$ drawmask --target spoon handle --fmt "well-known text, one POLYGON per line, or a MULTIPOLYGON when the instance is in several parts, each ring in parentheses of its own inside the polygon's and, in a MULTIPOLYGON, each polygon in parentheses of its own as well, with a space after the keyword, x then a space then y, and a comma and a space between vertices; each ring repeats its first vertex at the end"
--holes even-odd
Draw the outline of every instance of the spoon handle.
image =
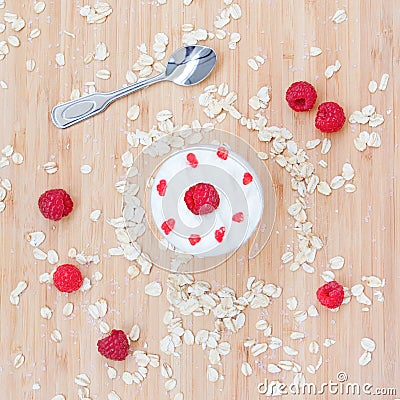
POLYGON ((103 111, 114 101, 131 93, 149 86, 154 83, 159 82, 165 79, 165 74, 162 73, 150 78, 108 93, 95 93, 64 103, 62 103, 54 107, 51 113, 51 117, 54 124, 57 128, 64 129, 93 116, 103 111))

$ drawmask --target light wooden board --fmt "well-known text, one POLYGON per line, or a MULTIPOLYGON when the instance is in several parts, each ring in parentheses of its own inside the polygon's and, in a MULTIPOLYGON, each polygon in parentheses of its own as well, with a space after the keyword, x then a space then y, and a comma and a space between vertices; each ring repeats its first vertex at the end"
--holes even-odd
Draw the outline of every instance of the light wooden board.
MULTIPOLYGON (((265 373, 265 364, 287 358, 281 349, 261 358, 258 367, 243 346, 245 338, 263 337, 254 328, 260 315, 272 322, 274 334, 300 350, 296 359, 304 369, 319 358, 306 350, 310 341, 334 338, 338 342, 328 350, 322 347, 323 365, 315 377, 305 372, 308 381, 321 383, 336 379, 338 371, 346 371, 350 382, 370 383, 377 387, 396 387, 400 396, 398 284, 399 232, 397 208, 399 204, 398 173, 400 166, 396 120, 399 103, 400 4, 397 0, 307 1, 290 0, 240 1, 244 17, 227 25, 227 32, 241 32, 242 38, 236 51, 228 50, 227 40, 210 40, 203 43, 214 47, 219 57, 216 71, 204 84, 188 89, 161 84, 121 100, 102 115, 65 131, 59 131, 50 122, 49 111, 57 102, 68 99, 73 88, 83 89, 84 82, 95 80, 98 91, 110 90, 125 84, 125 74, 139 54, 137 47, 141 42, 150 47, 155 33, 164 32, 170 36, 169 52, 181 45, 181 24, 188 23, 214 31, 213 22, 224 2, 196 0, 188 7, 179 0, 170 0, 162 7, 147 1, 111 1, 114 11, 104 25, 88 25, 78 12, 81 1, 48 1, 46 11, 38 17, 33 13, 33 0, 7 3, 5 10, 19 13, 30 25, 18 34, 22 43, 0 63, 0 79, 8 82, 8 90, 0 89, 1 131, 0 148, 11 142, 25 157, 24 165, 0 169, 0 176, 10 178, 14 186, 5 211, 0 215, 1 271, 0 375, 3 399, 33 399, 48 400, 60 392, 69 400, 77 398, 76 374, 86 372, 91 378, 91 399, 104 400, 113 388, 123 400, 173 398, 164 391, 164 378, 152 367, 142 387, 125 385, 121 380, 110 381, 106 374, 106 361, 97 354, 96 342, 101 335, 82 308, 100 297, 106 298, 111 309, 106 318, 111 326, 128 330, 137 322, 141 327, 140 349, 146 343, 149 352, 159 353, 159 340, 167 333, 161 317, 168 306, 164 295, 155 299, 144 295, 144 284, 156 279, 166 283, 167 273, 156 269, 150 274, 129 282, 126 272, 129 262, 121 258, 103 256, 115 243, 114 231, 104 221, 119 214, 122 200, 112 187, 124 174, 119 158, 127 148, 124 131, 139 128, 146 130, 154 124, 156 113, 162 109, 172 109, 176 124, 190 123, 194 119, 207 120, 196 99, 206 84, 226 82, 239 94, 237 105, 242 112, 253 115, 246 102, 263 85, 272 86, 272 101, 267 113, 272 125, 284 125, 294 133, 296 141, 303 146, 307 140, 323 136, 313 128, 314 111, 309 114, 294 114, 284 102, 284 93, 290 82, 306 79, 316 85, 320 100, 340 101, 348 114, 372 102, 387 120, 380 129, 383 146, 360 153, 352 146, 359 129, 347 126, 340 134, 331 136, 333 147, 326 157, 328 169, 319 169, 320 176, 329 179, 340 172, 343 163, 349 161, 355 166, 357 191, 351 195, 339 189, 328 198, 318 195, 310 197, 310 219, 326 245, 314 262, 318 272, 311 276, 300 271, 293 273, 281 265, 280 258, 286 247, 295 239, 286 210, 294 199, 289 176, 272 162, 268 163, 277 191, 277 217, 272 237, 262 254, 253 262, 239 262, 246 248, 224 266, 198 277, 218 285, 228 285, 240 293, 244 293, 247 276, 255 276, 284 287, 283 296, 264 312, 248 311, 245 328, 229 338, 233 350, 219 368, 226 379, 213 384, 206 381, 207 354, 198 347, 180 347, 181 358, 161 357, 171 363, 178 386, 188 400, 223 399, 258 399, 257 386, 265 378, 274 379, 273 375, 265 373), (374 274, 387 279, 384 304, 375 301, 369 312, 361 312, 361 305, 354 300, 335 315, 320 308, 320 316, 300 325, 307 338, 301 343, 288 342, 288 334, 296 326, 285 305, 286 298, 297 295, 300 309, 316 302, 314 292, 323 281, 319 276, 329 258, 340 254, 346 258, 345 268, 336 275, 347 287, 360 282, 362 275, 374 274), (99 269, 105 278, 88 293, 65 296, 37 282, 39 275, 52 269, 48 263, 34 260, 24 235, 33 230, 41 230, 48 234, 43 249, 57 249, 61 262, 68 262, 67 251, 72 246, 89 254, 97 251, 102 260, 100 265, 82 269, 88 277, 99 269), (49 223, 41 217, 36 205, 37 198, 45 189, 63 186, 75 200, 75 211, 69 218, 57 223, 49 223), (361 354, 360 339, 365 336, 373 338, 377 345, 372 362, 362 369, 357 363, 361 354), (100 41, 106 42, 110 52, 108 60, 84 66, 82 59, 100 41), (370 95, 366 87, 371 79, 379 80, 383 72, 391 74, 387 91, 370 95), (30 283, 17 308, 9 303, 9 293, 22 278, 30 283), (247 67, 247 59, 258 54, 266 56, 267 62, 256 72, 247 67), (348 10, 349 20, 336 26, 329 19, 341 6, 348 10), (324 78, 325 67, 337 59, 342 63, 341 69, 330 81, 324 78), (141 117, 128 125, 126 115, 128 107, 136 103, 142 107, 141 117), (49 177, 39 166, 54 158, 60 168, 57 174, 49 177), (256 373, 246 379, 240 372, 240 364, 248 358, 256 373), (75 305, 74 319, 62 317, 62 308, 69 298, 75 305), (94 79, 95 70, 106 67, 113 72, 110 81, 94 79), (13 358, 20 350, 26 355, 25 364, 17 371, 12 366, 13 358), (47 321, 40 318, 40 308, 45 304, 54 310, 53 318, 47 321), (315 59, 306 57, 310 45, 320 46, 324 53, 315 59), (50 341, 50 332, 57 328, 63 333, 63 340, 59 345, 50 341), (57 52, 65 52, 66 64, 62 69, 55 66, 54 57, 57 52), (30 28, 41 28, 41 36, 30 43, 26 39, 30 28), (104 213, 96 225, 89 220, 89 212, 98 208, 104 213), (26 73, 26 59, 36 59, 36 71, 26 73), (90 175, 80 174, 80 166, 87 163, 94 167, 90 175), (32 385, 38 381, 42 389, 33 393, 32 385), (63 34, 64 30, 76 34, 75 39, 63 34)), ((260 149, 266 148, 233 118, 227 118, 220 127, 241 136, 260 149)), ((213 329, 210 318, 185 318, 185 324, 195 330, 202 328, 213 329)), ((120 375, 125 369, 134 371, 134 361, 130 359, 123 363, 114 363, 120 375)), ((318 151, 310 152, 313 163, 321 158, 318 151)), ((291 372, 279 377, 290 383, 291 372)), ((373 398, 391 399, 396 396, 377 396, 373 398)), ((317 398, 331 399, 328 393, 317 398)))

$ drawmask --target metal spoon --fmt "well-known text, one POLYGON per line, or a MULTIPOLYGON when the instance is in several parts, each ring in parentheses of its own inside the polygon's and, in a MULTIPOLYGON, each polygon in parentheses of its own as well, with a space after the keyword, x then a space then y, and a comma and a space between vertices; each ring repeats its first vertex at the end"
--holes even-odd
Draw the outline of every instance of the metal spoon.
POLYGON ((94 93, 75 100, 60 104, 54 107, 51 114, 53 123, 59 128, 66 128, 103 111, 114 101, 122 97, 155 83, 162 81, 170 81, 181 86, 189 86, 197 84, 206 78, 211 72, 215 66, 217 57, 215 51, 209 47, 196 45, 182 47, 175 51, 170 58, 164 72, 142 81, 108 93, 94 93))

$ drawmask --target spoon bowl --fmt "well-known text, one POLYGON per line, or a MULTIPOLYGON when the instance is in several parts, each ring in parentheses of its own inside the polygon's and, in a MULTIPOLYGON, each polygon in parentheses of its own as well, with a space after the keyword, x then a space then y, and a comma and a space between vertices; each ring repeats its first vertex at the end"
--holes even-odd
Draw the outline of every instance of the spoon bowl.
POLYGON ((177 49, 171 56, 168 62, 165 73, 167 80, 171 81, 180 86, 192 86, 204 80, 212 71, 216 63, 217 57, 215 51, 209 47, 196 45, 197 46, 187 46, 177 49))
POLYGON ((113 102, 118 99, 136 91, 162 81, 169 81, 181 86, 192 86, 204 80, 212 71, 215 66, 217 58, 216 54, 214 50, 205 46, 195 45, 193 46, 185 46, 178 49, 172 54, 169 60, 165 71, 152 77, 140 81, 136 83, 108 93, 94 93, 69 102, 60 104, 54 107, 51 114, 52 121, 57 127, 63 129, 73 125, 97 114, 103 111, 113 102))

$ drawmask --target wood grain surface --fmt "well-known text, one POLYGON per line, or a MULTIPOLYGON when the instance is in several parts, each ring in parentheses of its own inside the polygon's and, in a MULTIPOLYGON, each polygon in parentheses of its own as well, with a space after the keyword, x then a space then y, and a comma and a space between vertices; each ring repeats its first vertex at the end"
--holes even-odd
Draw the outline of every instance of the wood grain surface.
MULTIPOLYGON (((266 378, 291 383, 293 372, 285 372, 275 375, 266 372, 266 364, 289 358, 281 349, 266 352, 256 361, 242 345, 247 338, 263 338, 254 325, 261 316, 273 325, 273 334, 300 351, 293 359, 301 365, 308 382, 334 382, 339 371, 347 372, 349 382, 370 383, 375 387, 396 388, 400 397, 399 337, 400 332, 398 300, 399 218, 397 209, 400 199, 398 176, 400 164, 396 122, 399 99, 400 2, 396 0, 307 1, 303 0, 239 0, 244 15, 238 20, 232 20, 225 30, 242 34, 237 50, 228 50, 228 39, 200 42, 215 48, 219 58, 215 72, 203 83, 188 89, 166 83, 151 87, 115 103, 103 115, 61 132, 53 126, 48 113, 55 104, 69 99, 72 89, 83 89, 86 81, 95 81, 98 91, 107 91, 125 85, 125 75, 139 55, 137 46, 144 42, 150 49, 157 31, 169 35, 168 55, 182 44, 181 24, 186 23, 215 32, 213 21, 224 4, 218 0, 195 0, 187 7, 179 0, 168 0, 164 6, 152 1, 110 1, 113 11, 104 24, 90 25, 78 14, 82 1, 47 1, 45 12, 35 15, 32 0, 9 1, 0 12, 0 21, 5 11, 18 13, 27 21, 27 27, 15 34, 8 26, 0 41, 13 33, 21 39, 21 47, 13 48, 0 65, 0 80, 5 80, 9 89, 0 89, 0 147, 10 144, 26 158, 23 164, 0 168, 0 176, 11 180, 13 187, 0 218, 1 261, 0 398, 49 400, 61 393, 68 400, 78 399, 75 375, 85 373, 91 378, 90 399, 105 400, 112 389, 123 399, 171 399, 180 390, 188 400, 227 399, 246 400, 266 397, 257 393, 257 385, 266 378), (130 262, 121 257, 108 257, 108 248, 116 246, 114 230, 105 221, 121 214, 121 197, 112 186, 126 174, 119 157, 128 149, 125 132, 139 128, 147 131, 156 123, 155 114, 162 109, 173 110, 175 124, 208 121, 197 101, 206 85, 225 82, 238 93, 237 108, 247 115, 255 115, 247 101, 263 86, 271 86, 271 103, 266 112, 270 125, 285 126, 294 134, 294 140, 302 147, 309 139, 325 137, 313 127, 315 112, 294 114, 283 99, 287 87, 295 80, 309 80, 318 90, 319 101, 332 100, 342 104, 347 115, 371 103, 386 119, 378 129, 382 138, 381 148, 357 152, 352 141, 366 127, 347 124, 341 133, 330 136, 333 148, 323 157, 319 148, 309 152, 313 164, 326 159, 329 168, 318 168, 319 177, 328 181, 339 173, 344 162, 353 163, 357 190, 353 195, 340 188, 327 198, 317 193, 309 198, 309 219, 325 245, 314 263, 317 273, 293 272, 281 264, 281 255, 297 241, 287 209, 297 195, 290 189, 290 176, 271 160, 267 161, 277 193, 277 217, 272 235, 263 252, 252 262, 243 261, 246 246, 225 265, 195 277, 219 287, 226 285, 242 295, 249 275, 283 286, 283 295, 264 310, 246 310, 246 326, 236 334, 226 335, 233 349, 217 368, 225 378, 215 383, 207 382, 208 355, 199 345, 178 347, 180 358, 161 354, 158 341, 168 333, 161 320, 168 305, 165 297, 167 272, 156 269, 131 281, 126 273, 130 262), (87 305, 102 297, 107 299, 110 308, 105 319, 113 327, 128 330, 136 323, 141 327, 141 339, 132 347, 158 354, 173 367, 177 388, 167 394, 160 370, 150 367, 148 376, 141 386, 124 384, 121 379, 109 380, 106 371, 106 360, 98 355, 95 344, 102 335, 87 313, 87 305), (61 296, 52 285, 38 284, 39 275, 54 268, 47 261, 36 261, 24 236, 31 231, 44 231, 47 237, 41 248, 57 250, 61 263, 68 262, 67 252, 72 246, 88 254, 100 254, 101 264, 82 268, 86 277, 100 270, 104 277, 89 292, 61 296), (346 266, 335 275, 347 287, 360 283, 363 275, 385 276, 384 303, 375 300, 367 313, 355 299, 334 314, 318 305, 314 292, 323 282, 320 276, 331 256, 343 255, 346 266), (41 217, 36 202, 43 190, 63 186, 74 198, 75 210, 68 218, 54 224, 41 217), (300 310, 316 304, 320 315, 297 325, 286 305, 287 297, 297 296, 300 310), (101 41, 105 42, 111 55, 105 61, 83 64, 83 57, 101 41), (377 345, 370 364, 364 367, 358 365, 363 337, 373 338, 377 345), (314 376, 305 369, 319 359, 307 350, 312 339, 319 342, 324 363, 314 376), (379 82, 383 73, 391 74, 387 90, 370 94, 367 87, 371 78, 379 82), (21 279, 29 283, 17 306, 10 304, 9 293, 21 279), (155 279, 163 283, 164 293, 155 298, 144 295, 144 286, 155 279), (247 59, 258 54, 267 59, 257 72, 248 67, 247 59), (132 123, 125 115, 133 103, 141 106, 140 118, 132 123), (336 25, 329 19, 340 8, 347 10, 348 20, 336 25), (324 70, 338 59, 343 67, 327 81, 324 70), (59 172, 48 176, 41 166, 52 159, 58 163, 59 172), (68 301, 75 303, 74 317, 65 319, 61 311, 68 301), (105 82, 94 77, 97 69, 109 68, 112 77, 105 82), (307 334, 301 342, 290 341, 289 333, 296 328, 307 334), (244 377, 239 369, 243 361, 249 361, 254 371, 250 377, 244 377), (19 370, 13 367, 14 356, 21 351, 27 358, 19 370), (50 320, 41 319, 40 310, 45 304, 55 312, 50 320), (63 340, 58 345, 49 338, 54 328, 62 332, 63 340), (88 217, 93 209, 102 209, 100 221, 94 224, 88 217), (311 45, 324 50, 318 57, 307 57, 311 45), (28 42, 27 37, 32 28, 39 28, 42 35, 28 42), (65 67, 56 66, 55 54, 65 53, 65 67), (90 164, 94 170, 87 176, 79 171, 82 164, 90 164), (25 63, 30 59, 37 61, 34 71, 27 72, 25 63), (330 349, 321 345, 327 337, 337 341, 330 349), (40 383, 40 390, 32 390, 33 383, 40 383)), ((230 116, 217 126, 241 136, 261 151, 268 148, 230 116)), ((194 331, 213 328, 212 317, 184 317, 184 324, 194 331)), ((394 399, 396 395, 335 397, 327 392, 319 396, 282 396, 303 399, 361 398, 394 399)), ((136 369, 131 357, 124 362, 110 362, 121 373, 136 369)), ((371 298, 373 289, 365 289, 371 298)))

